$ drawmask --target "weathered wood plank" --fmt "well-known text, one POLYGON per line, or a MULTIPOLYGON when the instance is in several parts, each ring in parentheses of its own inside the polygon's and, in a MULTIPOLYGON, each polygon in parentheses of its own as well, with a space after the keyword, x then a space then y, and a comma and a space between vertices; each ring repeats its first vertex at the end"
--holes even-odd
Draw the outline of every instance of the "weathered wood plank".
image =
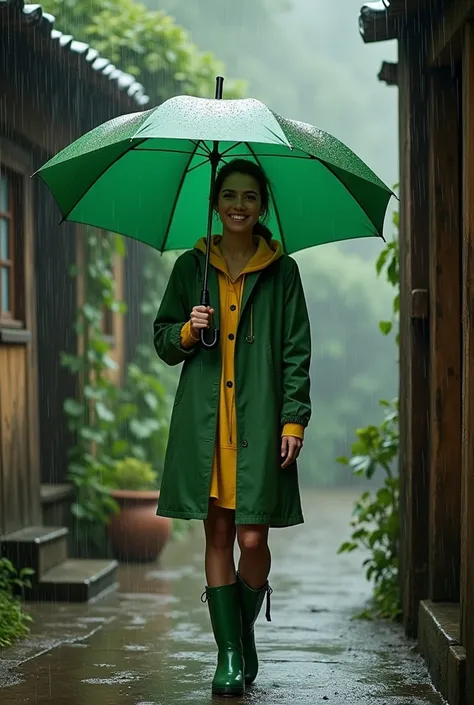
POLYGON ((2 475, 1 479, 5 513, 2 519, 2 532, 9 532, 23 527, 29 511, 27 490, 29 468, 27 438, 28 427, 26 385, 26 351, 24 346, 13 346, 1 345, 0 350, 0 366, 2 381, 0 386, 1 430, 0 444, 2 455, 2 475))
POLYGON ((428 423, 429 391, 428 380, 429 364, 428 323, 426 318, 411 318, 412 292, 416 289, 427 290, 429 281, 428 273, 429 223, 428 194, 428 147, 427 82, 425 73, 419 69, 422 64, 420 44, 411 42, 406 35, 399 43, 400 143, 401 220, 400 235, 400 469, 401 491, 401 583, 405 629, 408 634, 416 636, 419 601, 427 597, 428 531, 428 423))
POLYGON ((24 291, 24 304, 25 325, 32 335, 26 349, 26 378, 27 410, 28 434, 27 438, 28 456, 28 480, 26 486, 28 513, 25 518, 27 523, 36 524, 40 523, 41 513, 40 488, 41 480, 41 467, 39 429, 38 360, 37 351, 38 342, 37 331, 37 318, 35 236, 35 207, 32 184, 29 177, 32 172, 31 161, 25 159, 22 164, 17 165, 22 168, 23 178, 23 198, 24 206, 23 225, 24 291))
POLYGON ((466 683, 466 699, 468 703, 474 702, 474 523, 474 201, 473 197, 474 191, 474 23, 469 23, 465 30, 463 52, 462 79, 463 127, 462 133, 463 151, 462 215, 463 219, 463 276, 462 297, 463 319, 463 342, 462 359, 463 369, 462 392, 462 535, 461 572, 461 642, 466 649, 467 656, 466 683))
POLYGON ((430 186, 430 399, 430 532, 429 555, 429 598, 434 601, 459 602, 461 484, 461 352, 460 249, 461 244, 459 182, 459 85, 449 69, 439 69, 432 72, 430 90, 430 157, 429 164, 430 186))

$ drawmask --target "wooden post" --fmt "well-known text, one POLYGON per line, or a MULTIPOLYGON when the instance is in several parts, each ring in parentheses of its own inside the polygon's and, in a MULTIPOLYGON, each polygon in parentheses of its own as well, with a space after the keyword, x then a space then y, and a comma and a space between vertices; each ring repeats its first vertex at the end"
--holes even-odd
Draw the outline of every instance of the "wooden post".
POLYGON ((433 70, 430 82, 430 151, 429 158, 430 214, 429 290, 430 302, 430 514, 429 551, 429 597, 433 601, 459 602, 461 485, 461 387, 460 262, 459 131, 459 85, 449 68, 433 70))
POLYGON ((401 492, 401 538, 400 573, 405 630, 412 637, 417 633, 419 603, 428 593, 428 428, 429 391, 428 380, 429 365, 428 322, 427 312, 429 227, 428 188, 428 138, 427 83, 422 56, 422 42, 409 40, 404 36, 399 42, 400 144, 400 186, 401 190, 400 233, 400 470, 401 492))
POLYGON ((463 309, 462 356, 463 375, 462 392, 462 531, 461 558, 461 641, 466 650, 467 658, 466 679, 466 703, 474 703, 474 23, 467 23, 464 36, 462 76, 463 127, 462 131, 463 149, 462 215, 463 219, 463 233, 462 244, 463 268, 462 305, 463 309))

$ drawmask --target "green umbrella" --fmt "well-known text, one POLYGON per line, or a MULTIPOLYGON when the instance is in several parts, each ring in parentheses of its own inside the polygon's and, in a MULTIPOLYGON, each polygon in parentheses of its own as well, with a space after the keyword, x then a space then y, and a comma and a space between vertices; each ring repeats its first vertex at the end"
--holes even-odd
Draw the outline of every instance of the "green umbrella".
MULTIPOLYGON (((184 96, 175 97, 148 111, 117 117, 92 130, 54 156, 37 173, 50 189, 65 220, 87 224, 131 237, 162 251, 192 248, 197 238, 206 232, 210 239, 214 218, 209 198, 219 163, 239 157, 253 160, 263 167, 271 183, 271 211, 267 224, 288 254, 323 243, 370 236, 382 236, 383 222, 392 191, 350 150, 333 136, 308 124, 283 118, 255 99, 221 100, 223 79, 217 77, 215 100, 184 96)), ((208 304, 207 277, 209 263, 207 258, 201 303, 208 304)))

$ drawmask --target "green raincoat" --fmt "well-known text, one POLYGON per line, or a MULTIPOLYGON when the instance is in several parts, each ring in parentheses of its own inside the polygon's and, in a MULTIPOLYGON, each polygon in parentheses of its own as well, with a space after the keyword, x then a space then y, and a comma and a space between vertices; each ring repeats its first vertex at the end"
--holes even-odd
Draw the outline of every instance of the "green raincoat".
MULTIPOLYGON (((235 396, 238 442, 235 524, 268 524, 275 527, 292 526, 303 522, 296 463, 282 470, 280 452, 282 426, 286 423, 308 425, 311 416, 309 371, 311 350, 310 329, 306 303, 297 264, 291 257, 284 255, 264 270, 246 275, 235 353, 235 396)), ((221 369, 221 352, 219 346, 212 350, 202 349, 199 345, 187 351, 181 347, 180 333, 201 295, 205 257, 203 253, 196 249, 183 253, 176 262, 154 324, 154 344, 159 357, 169 366, 184 362, 173 409, 157 514, 184 519, 203 519, 207 518, 214 448, 216 439, 221 369)), ((219 327, 219 294, 217 271, 211 266, 209 274, 210 299, 215 311, 214 324, 219 327)))

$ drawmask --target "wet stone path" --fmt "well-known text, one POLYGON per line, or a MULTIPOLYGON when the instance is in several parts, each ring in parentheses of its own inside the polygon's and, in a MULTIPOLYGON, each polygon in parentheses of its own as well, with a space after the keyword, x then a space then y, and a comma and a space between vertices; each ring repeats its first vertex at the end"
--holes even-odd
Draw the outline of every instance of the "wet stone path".
MULTIPOLYGON (((5 705, 35 704, 72 705, 201 705, 223 701, 211 696, 210 687, 215 661, 215 647, 209 624, 207 608, 200 600, 204 584, 202 561, 203 542, 201 527, 197 524, 183 541, 174 541, 166 550, 159 565, 125 566, 120 567, 120 592, 92 605, 30 605, 35 621, 30 640, 15 648, 0 653, 0 704, 5 705)), ((361 555, 336 556, 337 546, 348 537, 348 523, 354 497, 350 492, 322 492, 304 495, 306 525, 272 532, 272 623, 267 623, 262 612, 256 627, 261 663, 259 678, 243 698, 234 698, 230 702, 254 705, 300 704, 324 702, 369 705, 442 705, 443 699, 433 690, 422 661, 399 627, 350 619, 363 607, 369 592, 360 568, 361 555)))

